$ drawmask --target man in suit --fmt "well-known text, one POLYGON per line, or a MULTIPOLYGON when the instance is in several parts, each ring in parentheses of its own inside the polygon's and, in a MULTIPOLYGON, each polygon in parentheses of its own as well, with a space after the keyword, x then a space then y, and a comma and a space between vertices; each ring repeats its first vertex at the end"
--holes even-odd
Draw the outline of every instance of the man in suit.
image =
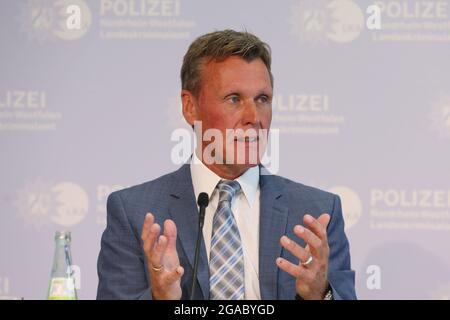
POLYGON ((202 138, 189 162, 176 171, 149 182, 113 193, 109 196, 107 204, 107 227, 103 235, 98 263, 99 284, 97 298, 102 299, 188 299, 191 293, 196 239, 198 231, 198 210, 196 199, 201 192, 206 192, 209 197, 201 243, 195 299, 355 299, 354 273, 350 266, 349 244, 345 234, 340 200, 338 196, 267 173, 260 162, 265 146, 263 141, 270 127, 272 115, 273 77, 271 73, 271 58, 269 46, 250 33, 225 30, 210 33, 197 38, 190 46, 184 58, 181 71, 183 116, 190 125, 201 123, 201 129, 195 133, 202 138), (221 134, 219 147, 211 149, 211 139, 204 138, 209 129, 221 134), (257 162, 250 161, 251 155, 257 152, 257 162))

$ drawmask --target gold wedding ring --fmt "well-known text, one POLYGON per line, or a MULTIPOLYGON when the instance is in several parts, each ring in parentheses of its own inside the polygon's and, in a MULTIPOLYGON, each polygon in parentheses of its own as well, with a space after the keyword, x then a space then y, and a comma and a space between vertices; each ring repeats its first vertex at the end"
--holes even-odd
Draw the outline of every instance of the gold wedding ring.
POLYGON ((161 266, 157 267, 151 266, 152 270, 156 272, 159 272, 164 268, 162 264, 161 266))
POLYGON ((307 260, 307 261, 301 263, 302 266, 307 266, 313 262, 313 258, 311 254, 308 259, 307 260))

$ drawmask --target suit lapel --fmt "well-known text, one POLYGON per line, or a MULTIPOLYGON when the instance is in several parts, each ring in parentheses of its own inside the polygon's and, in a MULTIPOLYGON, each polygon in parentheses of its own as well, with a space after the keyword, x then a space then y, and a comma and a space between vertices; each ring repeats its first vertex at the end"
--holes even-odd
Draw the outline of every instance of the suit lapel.
POLYGON ((260 217, 259 266, 259 277, 261 297, 263 300, 274 299, 278 298, 277 282, 279 269, 276 265, 276 260, 281 254, 280 237, 286 233, 287 218, 289 212, 288 208, 282 205, 282 193, 283 185, 280 179, 275 176, 269 175, 260 175, 260 217))
MULTIPOLYGON (((183 249, 192 268, 194 265, 195 247, 198 233, 198 209, 193 188, 189 164, 184 164, 176 173, 173 188, 170 194, 171 198, 169 206, 169 212, 177 227, 179 242, 183 249)), ((204 242, 202 240, 200 250, 200 258, 197 278, 201 288, 204 298, 208 300, 209 294, 209 266, 204 242)))

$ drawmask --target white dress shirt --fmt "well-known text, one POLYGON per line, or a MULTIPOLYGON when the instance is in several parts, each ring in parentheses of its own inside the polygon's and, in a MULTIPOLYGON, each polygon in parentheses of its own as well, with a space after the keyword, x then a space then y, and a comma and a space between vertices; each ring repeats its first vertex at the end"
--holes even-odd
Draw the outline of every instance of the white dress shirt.
MULTIPOLYGON (((245 290, 244 297, 248 300, 260 300, 259 271, 259 238, 260 204, 259 166, 255 166, 250 168, 243 174, 235 180, 239 182, 241 186, 241 190, 234 198, 232 202, 232 210, 239 230, 244 259, 244 282, 245 290)), ((209 197, 209 204, 205 212, 205 220, 203 230, 203 235, 208 258, 209 262, 211 243, 213 218, 218 205, 219 193, 216 187, 218 183, 222 178, 205 166, 198 158, 194 151, 191 162, 190 167, 194 191, 196 199, 201 192, 206 192, 209 197)))

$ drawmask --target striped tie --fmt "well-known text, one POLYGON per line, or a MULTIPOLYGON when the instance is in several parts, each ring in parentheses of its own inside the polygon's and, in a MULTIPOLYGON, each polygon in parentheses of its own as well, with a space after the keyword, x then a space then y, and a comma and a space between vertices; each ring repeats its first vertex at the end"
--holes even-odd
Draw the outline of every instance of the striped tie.
POLYGON ((221 180, 218 185, 219 193, 219 203, 213 219, 213 225, 210 256, 210 299, 215 300, 240 300, 244 299, 244 266, 242 246, 239 232, 231 207, 231 202, 233 198, 239 191, 241 187, 237 181, 221 180))

